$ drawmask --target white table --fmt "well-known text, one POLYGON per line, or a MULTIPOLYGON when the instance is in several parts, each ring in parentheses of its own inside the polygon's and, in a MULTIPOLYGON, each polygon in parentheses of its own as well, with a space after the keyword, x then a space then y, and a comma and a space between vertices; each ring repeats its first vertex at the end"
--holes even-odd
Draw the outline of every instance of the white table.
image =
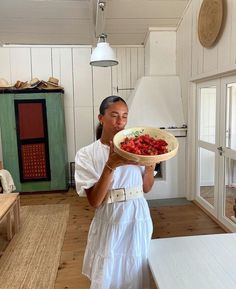
POLYGON ((181 237, 158 239, 151 240, 149 255, 148 260, 157 288, 162 289, 236 289, 236 233, 229 233, 227 234, 201 235, 199 236, 181 237))

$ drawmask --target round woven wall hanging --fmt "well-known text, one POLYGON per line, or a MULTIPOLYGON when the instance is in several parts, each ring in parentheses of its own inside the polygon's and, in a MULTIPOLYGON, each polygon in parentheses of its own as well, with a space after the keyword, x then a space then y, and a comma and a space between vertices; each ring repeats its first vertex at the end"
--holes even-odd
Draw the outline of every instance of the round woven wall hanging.
POLYGON ((208 48, 212 47, 215 43, 220 31, 223 20, 223 0, 203 0, 200 10, 198 20, 198 35, 200 43, 205 47, 208 48))

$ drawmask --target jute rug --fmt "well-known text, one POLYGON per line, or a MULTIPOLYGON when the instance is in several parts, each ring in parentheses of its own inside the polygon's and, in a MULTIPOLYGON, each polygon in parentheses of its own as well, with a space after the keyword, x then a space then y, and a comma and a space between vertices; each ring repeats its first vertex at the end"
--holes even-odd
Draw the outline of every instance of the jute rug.
POLYGON ((27 206, 21 207, 21 225, 20 232, 16 234, 10 242, 0 259, 0 289, 53 289, 58 269, 63 242, 69 214, 69 205, 60 204, 58 205, 43 205, 27 206))

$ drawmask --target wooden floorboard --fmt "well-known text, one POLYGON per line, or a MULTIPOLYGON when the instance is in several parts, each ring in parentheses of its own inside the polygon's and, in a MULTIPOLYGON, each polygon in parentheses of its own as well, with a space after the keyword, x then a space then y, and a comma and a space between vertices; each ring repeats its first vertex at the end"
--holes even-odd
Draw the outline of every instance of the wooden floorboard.
MULTIPOLYGON (((89 205, 86 198, 81 198, 72 190, 69 191, 64 193, 34 194, 29 194, 21 195, 21 206, 27 205, 52 204, 65 203, 70 204, 70 214, 61 256, 60 264, 56 281, 55 289, 89 289, 89 282, 86 277, 81 274, 84 250, 85 249, 89 225, 92 219, 95 210, 89 205)), ((150 209, 154 227, 153 238, 162 238, 178 236, 186 236, 204 234, 223 233, 224 231, 198 207, 194 203, 189 204, 157 207, 150 209)), ((152 279, 152 289, 156 288, 152 279)))

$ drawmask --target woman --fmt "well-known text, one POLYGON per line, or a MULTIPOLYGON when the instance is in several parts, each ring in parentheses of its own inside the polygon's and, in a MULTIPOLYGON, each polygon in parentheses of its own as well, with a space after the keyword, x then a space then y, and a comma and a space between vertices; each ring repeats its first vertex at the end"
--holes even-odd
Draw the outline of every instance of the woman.
POLYGON ((109 96, 103 100, 100 106, 100 113, 98 117, 100 124, 97 131, 97 141, 79 150, 76 155, 75 162, 75 176, 77 191, 80 196, 87 196, 89 203, 96 208, 95 215, 90 227, 83 265, 83 272, 91 281, 91 285, 90 289, 149 289, 149 273, 147 261, 148 248, 152 233, 152 223, 148 206, 143 194, 151 190, 154 180, 154 166, 142 167, 138 164, 124 159, 114 152, 112 140, 116 133, 125 128, 127 121, 128 113, 128 109, 127 105, 123 99, 117 96, 109 96))

